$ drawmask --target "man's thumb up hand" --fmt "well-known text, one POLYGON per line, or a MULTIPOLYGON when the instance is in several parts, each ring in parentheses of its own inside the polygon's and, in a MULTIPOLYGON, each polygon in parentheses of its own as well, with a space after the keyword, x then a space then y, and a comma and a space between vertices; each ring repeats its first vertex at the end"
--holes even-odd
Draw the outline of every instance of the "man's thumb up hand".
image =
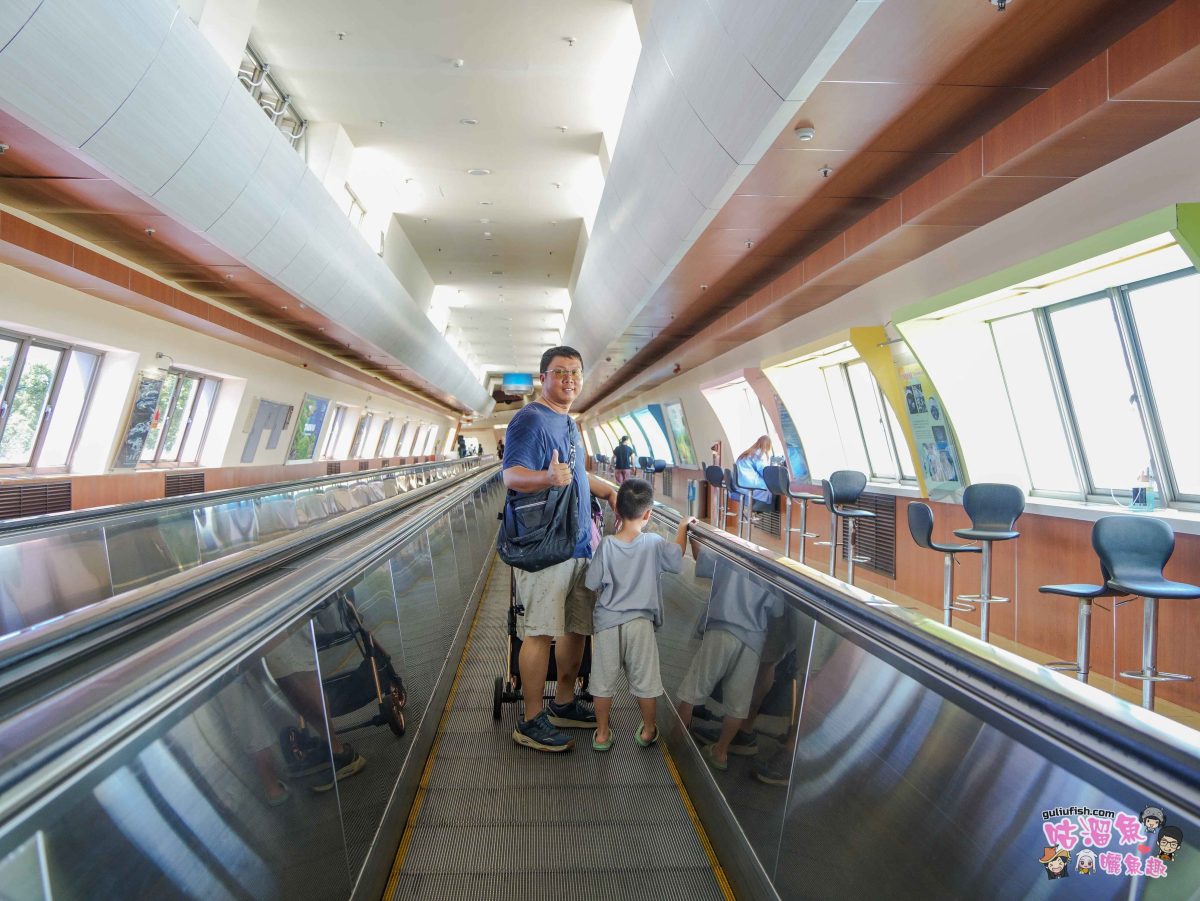
POLYGON ((573 477, 570 467, 565 463, 560 462, 557 448, 553 448, 548 470, 550 485, 557 487, 564 486, 570 483, 573 477))

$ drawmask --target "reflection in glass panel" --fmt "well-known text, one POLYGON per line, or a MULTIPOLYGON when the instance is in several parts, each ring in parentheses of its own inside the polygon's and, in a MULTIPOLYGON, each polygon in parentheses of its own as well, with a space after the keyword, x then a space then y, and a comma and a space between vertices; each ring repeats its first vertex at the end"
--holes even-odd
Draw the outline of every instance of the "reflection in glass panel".
POLYGON ((642 428, 651 446, 651 456, 656 459, 661 459, 670 465, 674 462, 669 443, 666 436, 658 422, 648 409, 642 409, 634 412, 634 417, 642 428))
POLYGON ((195 566, 200 560, 200 551, 195 522, 191 510, 180 510, 148 515, 130 522, 106 526, 105 531, 114 593, 132 589, 195 566))
POLYGON ((865 444, 872 476, 895 480, 898 476, 886 432, 881 398, 876 384, 865 363, 860 361, 846 365, 846 370, 855 402, 855 407, 865 444))
POLYGON ((1033 313, 1026 313, 991 322, 991 327, 1008 392, 1010 404, 1024 451, 1032 487, 1041 490, 1077 493, 1081 490, 1072 462, 1066 435, 1033 313))
POLYGON ((98 354, 77 350, 73 350, 70 355, 44 442, 36 462, 39 467, 55 467, 66 466, 70 461, 70 456, 84 413, 84 408, 100 359, 98 354))
POLYGON ((0 433, 0 465, 29 466, 35 442, 43 424, 43 416, 63 354, 62 350, 34 345, 28 348, 15 390, 5 412, 0 433))
POLYGON ((258 519, 259 505, 252 500, 240 500, 212 506, 194 508, 194 515, 200 544, 201 556, 204 561, 216 559, 239 550, 254 546, 259 542, 258 519))
POLYGON ((51 533, 41 538, 29 539, 17 534, 0 543, 0 634, 5 634, 34 625, 110 597, 113 593, 103 529, 94 525, 82 525, 71 529, 51 533))
POLYGON ((831 366, 823 369, 824 379, 834 413, 842 450, 842 457, 845 468, 862 472, 869 472, 870 468, 854 408, 853 402, 845 376, 840 366, 831 366))
POLYGON ((297 420, 297 425, 288 454, 288 460, 311 460, 316 453, 317 442, 329 403, 328 399, 306 394, 302 402, 297 420))
POLYGON ((1166 447, 1178 490, 1181 494, 1200 495, 1200 416, 1198 410, 1197 389, 1200 385, 1200 354, 1196 354, 1196 343, 1200 333, 1200 274, 1189 275, 1130 291, 1130 302, 1166 447))
POLYGON ((1148 468, 1151 460, 1146 436, 1137 406, 1111 302, 1105 298, 1052 310, 1049 316, 1052 325, 1073 412, 1094 490, 1128 490, 1148 468))

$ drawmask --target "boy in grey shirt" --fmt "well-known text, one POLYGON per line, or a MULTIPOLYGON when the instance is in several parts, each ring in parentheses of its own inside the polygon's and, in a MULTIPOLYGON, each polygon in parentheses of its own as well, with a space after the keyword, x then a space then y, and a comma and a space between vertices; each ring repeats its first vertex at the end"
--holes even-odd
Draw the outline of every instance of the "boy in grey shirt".
POLYGON ((597 593, 593 614, 592 665, 589 688, 593 696, 597 727, 591 744, 595 751, 610 751, 613 741, 609 720, 617 675, 624 669, 633 695, 638 701, 642 721, 634 737, 640 747, 649 747, 657 741, 656 699, 663 692, 654 630, 662 623, 662 603, 658 577, 661 572, 680 573, 688 526, 696 519, 683 517, 673 545, 656 534, 644 532, 653 507, 653 487, 642 479, 628 479, 620 485, 616 505, 620 522, 616 534, 604 537, 589 566, 585 579, 586 587, 597 593))

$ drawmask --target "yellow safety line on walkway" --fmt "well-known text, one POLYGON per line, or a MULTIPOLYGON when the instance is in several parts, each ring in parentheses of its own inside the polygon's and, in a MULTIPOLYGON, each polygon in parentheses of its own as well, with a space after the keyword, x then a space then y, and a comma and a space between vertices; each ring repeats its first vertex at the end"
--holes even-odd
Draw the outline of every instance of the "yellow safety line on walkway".
POLYGON ((664 742, 659 742, 668 769, 680 795, 682 801, 704 850, 724 898, 728 901, 736 901, 733 891, 698 815, 690 800, 677 768, 664 742))
POLYGON ((463 666, 470 650, 477 621, 485 602, 497 555, 493 554, 484 584, 445 706, 437 727, 437 732, 421 776, 418 788, 397 852, 384 894, 384 899, 394 897, 398 882, 412 838, 415 825, 422 807, 444 732, 445 726, 455 698, 463 666))

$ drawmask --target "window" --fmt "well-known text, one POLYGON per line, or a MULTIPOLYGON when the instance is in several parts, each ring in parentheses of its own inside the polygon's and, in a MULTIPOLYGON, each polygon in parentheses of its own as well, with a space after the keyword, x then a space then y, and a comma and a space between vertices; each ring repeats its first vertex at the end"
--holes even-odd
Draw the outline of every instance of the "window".
POLYGON ((664 431, 656 418, 647 407, 634 412, 634 418, 641 427, 650 445, 652 458, 662 460, 671 465, 675 463, 668 440, 664 431))
POLYGON ((159 393, 157 405, 151 418, 139 460, 141 465, 156 466, 168 463, 194 463, 198 461, 202 440, 220 381, 197 373, 172 368, 168 370, 159 393))
POLYGON ((389 418, 382 426, 376 447, 374 456, 377 458, 383 458, 388 456, 386 449, 393 430, 394 422, 394 418, 389 418))
POLYGON ((583 438, 587 455, 590 457, 595 454, 594 443, 590 430, 585 430, 581 433, 583 438))
POLYGON ((1200 503, 1200 416, 1196 415, 1200 362, 1193 345, 1200 330, 1200 275, 1187 269, 989 322, 1034 493, 1069 495, 1093 501, 1128 502, 1135 484, 1154 478, 1165 500, 1200 503))
POLYGON ((323 459, 334 459, 338 453, 340 447, 343 443, 343 434, 346 430, 347 422, 349 418, 349 407, 337 403, 334 408, 333 419, 326 440, 322 455, 323 459))
POLYGON ((350 449, 349 458, 354 459, 362 459, 365 455, 367 439, 374 419, 374 415, 366 412, 358 421, 350 449))
POLYGON ((414 441, 416 437, 417 424, 411 421, 406 421, 398 442, 398 456, 406 457, 412 455, 412 449, 414 441))
POLYGON ((352 225, 357 229, 361 229, 366 213, 365 208, 347 183, 343 187, 345 196, 343 200, 343 204, 347 215, 352 225))
POLYGON ((437 435, 439 431, 438 427, 432 425, 428 427, 428 431, 422 453, 423 455, 428 456, 433 455, 435 451, 437 435))
POLYGON ((0 467, 47 469, 69 466, 102 355, 97 352, 27 336, 0 333, 0 467))
POLYGON ((651 456, 649 445, 640 428, 630 414, 623 414, 619 419, 623 435, 627 435, 633 445, 636 457, 651 456))
POLYGON ((770 418, 752 387, 745 378, 738 378, 726 384, 702 391, 721 424, 730 443, 728 459, 735 458, 752 445, 764 434, 770 438, 775 453, 782 453, 783 447, 770 418))
POLYGON ((316 452, 318 438, 328 409, 329 400, 305 394, 301 406, 296 429, 289 450, 288 461, 301 461, 312 460, 316 452))

